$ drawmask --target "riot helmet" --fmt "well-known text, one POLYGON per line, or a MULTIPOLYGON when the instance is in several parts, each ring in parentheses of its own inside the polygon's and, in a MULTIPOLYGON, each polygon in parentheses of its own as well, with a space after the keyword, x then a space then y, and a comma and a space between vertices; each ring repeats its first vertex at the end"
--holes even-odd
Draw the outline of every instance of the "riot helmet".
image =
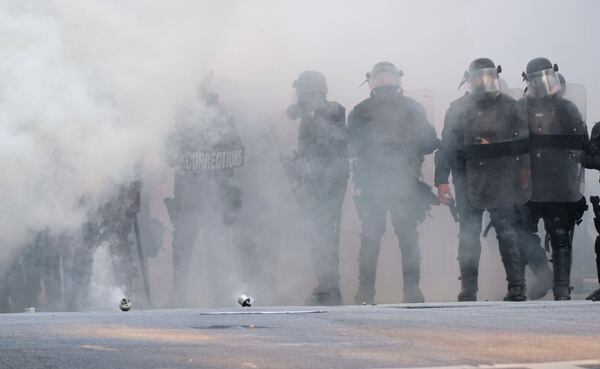
POLYGON ((471 93, 498 93, 501 91, 499 75, 502 71, 501 65, 496 66, 492 60, 487 58, 478 58, 471 62, 468 69, 464 74, 464 78, 459 87, 468 82, 471 93))
POLYGON ((369 85, 370 89, 372 90, 379 87, 386 86, 395 86, 401 88, 402 85, 401 80, 403 73, 402 71, 397 69, 397 68, 393 63, 385 61, 381 61, 374 65, 371 71, 366 74, 366 81, 369 85))
POLYGON ((198 86, 198 92, 200 97, 204 102, 205 104, 210 106, 218 104, 219 100, 219 95, 215 92, 213 83, 215 75, 214 71, 210 70, 201 80, 198 86))
POLYGON ((561 96, 565 94, 566 87, 566 83, 567 83, 565 78, 561 73, 557 73, 559 80, 559 81, 561 88, 560 94, 561 96))
POLYGON ((526 72, 521 73, 524 79, 527 83, 527 95, 534 97, 542 97, 554 95, 562 90, 558 74, 558 64, 553 65, 547 58, 535 58, 527 64, 526 72))
POLYGON ((328 90, 325 76, 321 73, 317 71, 306 71, 301 73, 292 85, 296 92, 297 102, 299 106, 314 108, 323 104, 326 100, 328 90))

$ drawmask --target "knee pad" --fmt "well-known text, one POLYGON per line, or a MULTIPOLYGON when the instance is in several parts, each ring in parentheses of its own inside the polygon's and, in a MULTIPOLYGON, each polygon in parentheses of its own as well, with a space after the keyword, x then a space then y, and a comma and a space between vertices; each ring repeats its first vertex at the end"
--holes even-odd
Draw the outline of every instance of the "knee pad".
POLYGON ((550 239, 554 248, 571 248, 570 235, 570 231, 563 227, 555 227, 550 232, 550 239))

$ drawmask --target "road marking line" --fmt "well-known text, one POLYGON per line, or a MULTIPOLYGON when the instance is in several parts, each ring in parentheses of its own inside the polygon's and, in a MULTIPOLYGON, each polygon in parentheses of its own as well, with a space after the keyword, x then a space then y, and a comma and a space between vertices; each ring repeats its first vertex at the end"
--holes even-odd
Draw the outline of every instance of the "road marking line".
POLYGON ((600 360, 584 360, 582 361, 549 362, 547 363, 531 363, 523 364, 523 363, 483 365, 462 365, 454 366, 432 367, 426 367, 410 368, 406 367, 402 368, 379 368, 382 369, 587 369, 600 368, 600 360))
POLYGON ((118 349, 107 347, 102 346, 98 345, 81 345, 80 348, 92 350, 103 351, 109 351, 114 352, 119 351, 118 349))

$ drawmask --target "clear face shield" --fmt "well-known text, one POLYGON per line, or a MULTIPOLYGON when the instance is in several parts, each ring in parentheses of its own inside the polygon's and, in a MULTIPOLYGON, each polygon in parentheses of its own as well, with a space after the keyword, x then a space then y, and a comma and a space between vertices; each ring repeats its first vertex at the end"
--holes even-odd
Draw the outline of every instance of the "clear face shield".
POLYGON ((403 75, 402 71, 398 71, 395 67, 387 66, 377 68, 367 75, 367 81, 371 90, 379 87, 386 86, 393 86, 402 87, 402 81, 401 79, 403 75))
POLYGON ((551 68, 539 72, 528 74, 524 76, 528 82, 527 93, 530 96, 538 98, 553 95, 561 92, 561 86, 560 81, 555 69, 551 68))
POLYGON ((470 91, 473 93, 498 93, 501 91, 500 82, 498 75, 498 68, 485 68, 466 73, 466 77, 470 87, 470 91))

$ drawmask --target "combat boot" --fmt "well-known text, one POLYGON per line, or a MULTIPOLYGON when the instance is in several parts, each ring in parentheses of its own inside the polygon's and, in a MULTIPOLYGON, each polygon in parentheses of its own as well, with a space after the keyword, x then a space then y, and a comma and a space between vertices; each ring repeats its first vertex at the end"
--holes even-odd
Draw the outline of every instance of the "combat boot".
POLYGON ((364 283, 360 283, 359 288, 354 298, 354 302, 358 305, 365 304, 371 305, 375 304, 375 290, 374 286, 368 285, 364 283))
POLYGON ((403 290, 404 296, 403 303, 424 303, 424 297, 422 292, 419 286, 420 276, 418 273, 412 273, 404 273, 403 277, 404 283, 403 290))
POLYGON ((502 260, 506 273, 508 284, 508 292, 503 301, 527 301, 525 282, 525 266, 521 261, 521 252, 518 246, 514 242, 501 241, 499 246, 502 260))
POLYGON ((526 301, 527 297, 525 293, 525 287, 523 286, 510 286, 507 294, 504 298, 504 301, 510 301, 519 302, 526 301))
POLYGON ((467 274, 462 272, 460 277, 461 283, 461 290, 459 294, 457 300, 460 302, 473 301, 477 301, 478 283, 478 274, 476 273, 467 274))
POLYGON ((424 297, 422 292, 419 286, 417 285, 411 285, 409 286, 405 286, 403 290, 404 294, 404 298, 403 302, 406 303, 423 303, 424 301, 424 297))
POLYGON ((598 289, 593 292, 587 297, 586 296, 586 300, 595 301, 600 301, 600 289, 598 289))
POLYGON ((321 286, 317 286, 306 301, 306 305, 311 306, 330 306, 343 305, 343 301, 340 289, 337 287, 324 288, 321 286))

